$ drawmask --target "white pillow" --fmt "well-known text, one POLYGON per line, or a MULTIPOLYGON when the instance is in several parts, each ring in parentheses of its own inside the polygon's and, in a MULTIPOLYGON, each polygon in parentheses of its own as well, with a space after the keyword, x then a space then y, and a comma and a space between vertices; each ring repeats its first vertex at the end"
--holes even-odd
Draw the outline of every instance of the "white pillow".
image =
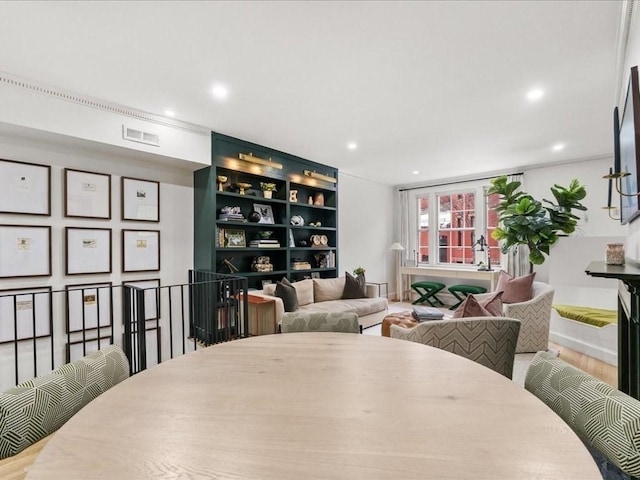
POLYGON ((314 287, 314 298, 315 302, 319 302, 335 300, 340 300, 342 296, 345 284, 345 277, 337 277, 339 278, 316 279, 312 279, 314 287))
POLYGON ((314 303, 314 285, 312 279, 305 279, 305 280, 294 282, 293 285, 296 290, 298 301, 299 306, 302 306, 314 303))
POLYGON ((274 296, 276 287, 276 283, 271 283, 273 284, 268 284, 264 285, 263 290, 263 292, 265 295, 274 296))

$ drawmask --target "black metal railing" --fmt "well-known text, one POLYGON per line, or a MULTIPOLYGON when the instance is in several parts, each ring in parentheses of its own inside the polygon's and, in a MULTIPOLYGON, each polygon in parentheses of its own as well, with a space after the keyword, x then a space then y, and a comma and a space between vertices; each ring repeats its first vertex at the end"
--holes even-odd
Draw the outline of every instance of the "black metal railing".
POLYGON ((201 347, 248 336, 247 302, 246 297, 247 282, 245 278, 200 271, 189 271, 189 283, 161 287, 158 281, 144 281, 121 285, 101 284, 69 286, 63 290, 52 290, 50 286, 0 292, 0 391, 45 373, 112 343, 121 344, 130 362, 131 374, 201 347))

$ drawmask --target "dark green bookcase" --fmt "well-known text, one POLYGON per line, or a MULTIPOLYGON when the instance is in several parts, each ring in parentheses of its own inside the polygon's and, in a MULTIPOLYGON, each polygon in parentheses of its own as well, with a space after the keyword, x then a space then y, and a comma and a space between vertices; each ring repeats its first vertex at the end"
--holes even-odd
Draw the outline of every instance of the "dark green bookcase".
POLYGON ((338 169, 243 140, 212 132, 212 165, 194 172, 194 269, 224 273, 233 273, 222 263, 226 258, 239 270, 233 274, 247 277, 249 288, 261 289, 264 281, 275 282, 285 276, 294 282, 308 277, 335 278, 338 274, 338 184, 322 178, 312 177, 304 172, 311 172, 338 179, 338 169), (239 207, 246 220, 256 204, 271 208, 274 224, 219 219, 221 210, 224 206, 239 207), (271 238, 279 241, 280 248, 251 247, 250 242, 259 238, 263 231, 273 231, 271 238), (254 258, 268 256, 274 268, 272 272, 251 271, 254 258), (221 242, 221 230, 236 237, 244 235, 246 247, 233 247, 221 242), (264 197, 259 182, 275 183, 276 189, 271 199, 264 197), (266 160, 267 164, 251 162, 240 158, 249 154, 259 160, 266 160), (303 217, 305 225, 291 225, 291 219, 295 216, 303 217), (293 269, 294 262, 308 262, 310 268, 293 269), (242 194, 234 187, 242 183, 252 185, 242 194), (319 195, 324 198, 322 205, 309 204, 309 198, 316 200, 319 195), (219 176, 227 177, 221 191, 218 180, 219 176), (292 190, 296 191, 297 201, 291 201, 292 190))

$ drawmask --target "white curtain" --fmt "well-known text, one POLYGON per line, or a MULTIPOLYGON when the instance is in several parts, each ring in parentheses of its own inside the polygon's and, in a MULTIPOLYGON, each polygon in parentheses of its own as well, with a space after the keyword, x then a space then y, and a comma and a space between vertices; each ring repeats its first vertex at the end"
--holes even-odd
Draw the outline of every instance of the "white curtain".
MULTIPOLYGON (((515 248, 513 248, 506 254, 501 254, 501 264, 505 266, 508 273, 513 276, 520 276, 528 274, 530 269, 529 259, 528 261, 529 250, 526 245, 519 245, 515 248)), ((524 184, 524 174, 516 174, 514 175, 509 175, 508 178, 509 182, 515 181, 520 181, 522 185, 518 190, 523 190, 524 184)))
POLYGON ((399 205, 400 209, 399 222, 399 228, 400 236, 399 243, 403 246, 404 250, 402 253, 402 265, 405 265, 408 257, 410 244, 409 227, 410 224, 409 219, 409 193, 406 189, 405 191, 399 191, 399 205))

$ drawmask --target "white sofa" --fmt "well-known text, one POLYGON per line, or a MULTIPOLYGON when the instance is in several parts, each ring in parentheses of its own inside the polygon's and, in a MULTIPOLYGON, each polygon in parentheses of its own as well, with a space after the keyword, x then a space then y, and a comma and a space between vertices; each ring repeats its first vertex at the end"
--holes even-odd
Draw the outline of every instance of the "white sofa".
MULTIPOLYGON (((308 279, 293 283, 296 290, 299 305, 298 312, 326 312, 330 313, 345 312, 352 312, 357 314, 361 327, 366 328, 381 323, 388 312, 388 303, 386 298, 376 296, 378 288, 374 285, 367 285, 366 290, 367 297, 355 299, 341 299, 345 282, 345 277, 327 279, 308 279)), ((275 302, 277 325, 281 324, 282 317, 285 312, 282 299, 275 296, 275 284, 266 286, 263 290, 250 292, 251 294, 274 300, 275 302)))

